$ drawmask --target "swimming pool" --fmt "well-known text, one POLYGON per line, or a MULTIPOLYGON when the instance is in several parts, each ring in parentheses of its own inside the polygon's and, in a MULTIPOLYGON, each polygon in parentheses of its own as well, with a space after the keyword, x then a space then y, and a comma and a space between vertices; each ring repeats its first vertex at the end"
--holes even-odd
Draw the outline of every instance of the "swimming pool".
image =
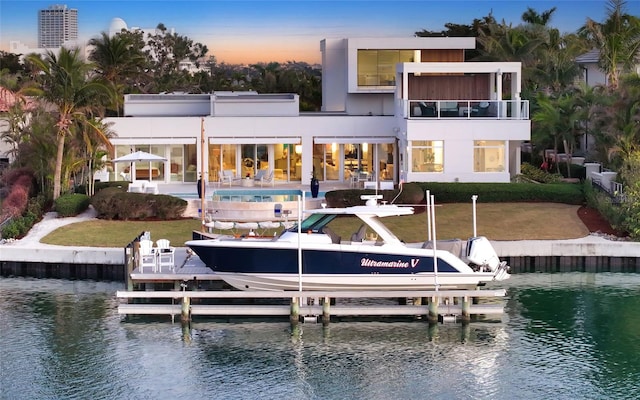
MULTIPOLYGON (((247 202, 270 202, 293 201, 297 201, 297 196, 302 195, 302 191, 293 189, 252 189, 245 190, 239 189, 220 189, 212 191, 211 195, 206 196, 206 200, 220 201, 247 202)), ((197 193, 171 193, 172 196, 178 197, 187 200, 199 200, 197 193)), ((305 199, 312 198, 310 190, 304 192, 305 199)), ((326 192, 318 192, 318 198, 323 198, 326 192)))
MULTIPOLYGON (((213 191, 205 197, 205 213, 206 219, 213 220, 227 221, 254 222, 292 219, 297 219, 299 206, 298 197, 302 195, 302 191, 293 189, 218 189, 213 191), (274 210, 277 204, 283 210, 289 210, 279 217, 275 216, 274 210)), ((312 197, 310 192, 305 192, 303 209, 313 209, 320 208, 323 201, 325 192, 319 192, 317 199, 312 197)), ((200 210, 200 200, 195 193, 173 193, 172 195, 187 200, 191 205, 188 209, 195 210, 200 210)))

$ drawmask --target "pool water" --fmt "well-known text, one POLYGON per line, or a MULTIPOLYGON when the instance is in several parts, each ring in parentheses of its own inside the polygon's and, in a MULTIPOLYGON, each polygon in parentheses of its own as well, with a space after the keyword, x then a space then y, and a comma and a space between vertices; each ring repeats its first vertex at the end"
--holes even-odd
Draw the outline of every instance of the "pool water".
MULTIPOLYGON (((214 190, 211 196, 207 200, 226 202, 276 202, 297 201, 298 196, 302 195, 302 191, 293 189, 287 190, 262 190, 250 189, 246 190, 238 189, 223 189, 219 190, 214 190)), ((187 200, 199 199, 197 193, 173 193, 170 195, 187 200)), ((312 198, 310 191, 305 191, 304 195, 306 199, 312 198)), ((319 192, 318 197, 324 197, 324 192, 319 192)))

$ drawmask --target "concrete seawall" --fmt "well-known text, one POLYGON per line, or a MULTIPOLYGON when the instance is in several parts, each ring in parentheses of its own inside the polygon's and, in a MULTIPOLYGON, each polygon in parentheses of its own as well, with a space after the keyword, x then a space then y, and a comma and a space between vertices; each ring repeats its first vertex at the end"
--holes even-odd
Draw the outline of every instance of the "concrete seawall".
MULTIPOLYGON (((593 235, 578 239, 560 240, 492 241, 498 255, 512 267, 512 273, 545 272, 640 272, 640 243, 610 240, 593 235)), ((0 276, 32 276, 39 277, 119 280, 124 278, 124 268, 125 250, 121 248, 77 247, 56 246, 39 243, 22 243, 17 242, 0 245, 0 276)))

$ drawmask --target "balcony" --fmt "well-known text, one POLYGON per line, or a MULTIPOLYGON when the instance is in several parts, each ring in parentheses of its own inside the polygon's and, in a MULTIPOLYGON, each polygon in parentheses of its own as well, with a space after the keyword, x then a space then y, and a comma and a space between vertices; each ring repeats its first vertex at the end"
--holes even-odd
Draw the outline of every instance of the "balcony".
POLYGON ((529 120, 529 100, 434 100, 402 100, 402 114, 404 118, 411 119, 447 119, 451 118, 456 119, 494 119, 525 120, 529 120))

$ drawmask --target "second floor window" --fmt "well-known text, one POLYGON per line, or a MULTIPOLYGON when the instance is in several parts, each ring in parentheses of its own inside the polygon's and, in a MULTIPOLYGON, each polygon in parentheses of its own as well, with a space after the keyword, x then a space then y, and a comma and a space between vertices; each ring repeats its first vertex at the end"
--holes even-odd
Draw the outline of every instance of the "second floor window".
POLYGON ((358 50, 358 86, 395 86, 395 68, 397 63, 414 61, 414 50, 358 50))

